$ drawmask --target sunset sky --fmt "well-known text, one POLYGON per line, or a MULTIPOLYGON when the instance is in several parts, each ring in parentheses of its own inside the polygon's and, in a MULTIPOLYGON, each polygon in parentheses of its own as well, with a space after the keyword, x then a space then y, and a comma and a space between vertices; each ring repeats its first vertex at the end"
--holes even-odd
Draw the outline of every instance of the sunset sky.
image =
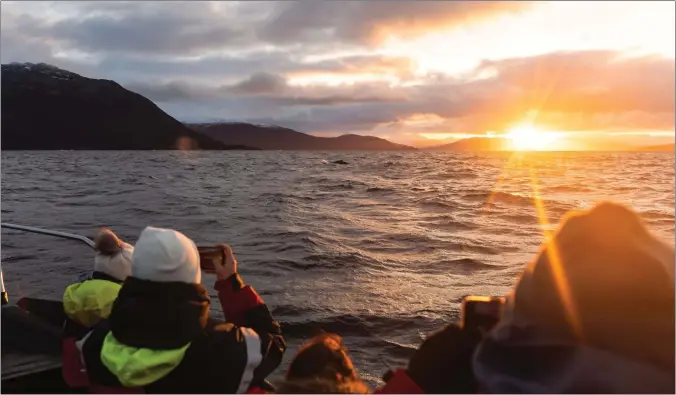
POLYGON ((539 130, 559 132, 561 146, 583 146, 591 144, 659 144, 674 141, 675 2, 599 2, 383 2, 8 2, 1 2, 1 62, 46 62, 89 77, 110 79, 155 101, 160 107, 181 121, 241 121, 281 125, 317 135, 368 134, 419 146, 447 143, 468 136, 503 134, 526 122, 539 130))

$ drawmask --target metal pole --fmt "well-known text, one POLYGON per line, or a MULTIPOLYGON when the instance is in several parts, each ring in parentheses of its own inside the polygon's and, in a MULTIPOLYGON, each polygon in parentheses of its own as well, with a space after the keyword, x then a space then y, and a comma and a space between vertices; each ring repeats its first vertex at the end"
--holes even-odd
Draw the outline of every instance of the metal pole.
POLYGON ((0 227, 5 228, 24 231, 34 233, 47 235, 70 239, 74 240, 78 240, 88 245, 90 248, 95 249, 95 245, 94 241, 84 236, 70 233, 50 230, 28 226, 6 223, 0 223, 0 227))
POLYGON ((5 289, 3 276, 1 266, 0 267, 0 276, 1 296, 1 305, 5 305, 8 304, 9 300, 8 299, 8 295, 5 289))

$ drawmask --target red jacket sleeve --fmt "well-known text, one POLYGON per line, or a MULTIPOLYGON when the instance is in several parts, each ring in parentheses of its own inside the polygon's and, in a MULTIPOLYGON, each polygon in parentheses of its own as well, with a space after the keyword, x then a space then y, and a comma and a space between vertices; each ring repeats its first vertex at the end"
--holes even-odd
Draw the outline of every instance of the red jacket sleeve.
POLYGON ((374 393, 381 394, 423 394, 424 392, 410 377, 404 369, 398 369, 393 373, 392 377, 388 380, 384 386, 376 390, 374 393))
POLYGON ((239 326, 247 326, 245 315, 247 311, 259 306, 264 305, 263 301, 254 289, 250 286, 244 284, 239 274, 235 274, 224 280, 218 280, 215 284, 222 310, 225 316, 225 320, 239 326))
POLYGON ((251 382, 252 391, 265 391, 265 378, 280 365, 286 347, 279 324, 274 319, 264 302, 252 287, 245 286, 241 278, 237 273, 226 279, 217 281, 215 285, 226 321, 241 327, 247 327, 252 329, 260 336, 261 346, 261 351, 264 355, 263 359, 254 372, 251 382))
POLYGON ((268 394, 270 393, 260 387, 254 386, 250 388, 246 392, 246 394, 268 394))
POLYGON ((75 344, 77 339, 74 337, 67 337, 62 339, 62 376, 67 385, 71 388, 86 388, 89 384, 88 378, 84 366, 81 361, 80 352, 75 344))

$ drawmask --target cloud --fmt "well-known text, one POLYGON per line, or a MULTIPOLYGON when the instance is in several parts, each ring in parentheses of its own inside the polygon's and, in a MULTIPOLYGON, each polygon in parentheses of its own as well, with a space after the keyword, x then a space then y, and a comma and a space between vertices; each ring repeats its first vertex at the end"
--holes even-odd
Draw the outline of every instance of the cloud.
MULTIPOLYGON (((673 128, 674 92, 674 60, 656 56, 627 57, 613 51, 583 51, 579 52, 562 52, 527 58, 505 60, 485 63, 482 68, 493 68, 497 75, 491 80, 494 85, 513 88, 518 94, 500 102, 500 95, 495 95, 494 100, 484 103, 481 110, 490 110, 503 119, 517 117, 532 109, 545 113, 562 113, 588 120, 587 130, 611 126, 614 120, 628 128, 641 127, 640 122, 628 122, 631 118, 637 121, 642 119, 634 116, 628 118, 626 114, 669 114, 671 121, 658 125, 666 129, 673 128), (602 114, 606 121, 599 121, 602 114)), ((572 122, 550 122, 563 129, 572 128, 572 122)), ((585 122, 578 122, 581 128, 585 122)), ((651 127, 659 126, 652 122, 651 127)))
MULTIPOLYGON (((129 2, 125 4, 105 3, 87 4, 59 18, 45 18, 31 17, 27 14, 16 22, 15 29, 26 35, 59 41, 66 46, 90 53, 134 53, 140 55, 154 54, 187 56, 197 54, 204 50, 235 47, 254 43, 255 37, 248 21, 239 21, 238 17, 242 10, 250 6, 239 4, 223 3, 224 10, 208 2, 129 2)), ((72 7, 72 4, 51 5, 64 13, 63 8, 72 7)))
POLYGON ((188 101, 192 100, 200 101, 212 99, 216 99, 218 95, 210 94, 208 90, 199 88, 187 83, 179 81, 173 81, 165 84, 153 84, 138 82, 125 84, 125 88, 142 95, 156 102, 162 103, 188 101))
POLYGON ((581 52, 563 52, 522 59, 511 59, 483 63, 482 68, 495 68, 501 82, 532 93, 533 101, 542 101, 542 105, 553 111, 576 112, 611 112, 640 111, 657 112, 674 110, 674 60, 656 56, 646 56, 626 58, 613 51, 583 51, 581 52))
POLYGON ((231 89, 232 91, 247 94, 265 94, 281 92, 287 89, 288 87, 286 79, 281 75, 264 72, 259 72, 252 75, 247 79, 234 85, 231 89))
POLYGON ((29 5, 19 4, 3 5, 3 12, 25 16, 12 27, 31 37, 59 41, 62 45, 91 53, 132 53, 139 56, 158 55, 194 56, 210 52, 240 49, 255 46, 277 46, 289 50, 301 48, 307 52, 328 52, 367 44, 372 45, 392 34, 403 37, 414 36, 439 27, 460 26, 501 13, 522 10, 530 5, 526 2, 465 1, 441 2, 364 2, 360 1, 232 2, 169 2, 143 2, 35 2, 29 5))
MULTIPOLYGON (((186 121, 236 120, 278 124, 313 133, 359 132, 390 135, 480 133, 490 130, 501 131, 537 112, 537 122, 549 128, 564 130, 672 130, 674 121, 674 59, 649 55, 639 56, 607 50, 560 50, 553 42, 550 53, 495 59, 473 59, 479 66, 474 70, 453 75, 420 71, 415 53, 391 51, 380 45, 391 36, 403 40, 441 29, 459 32, 469 47, 446 48, 450 62, 478 49, 472 46, 472 24, 501 14, 525 12, 537 6, 524 2, 387 2, 361 1, 329 2, 291 2, 2 2, 0 56, 3 62, 24 61, 49 63, 90 77, 112 79, 131 90, 150 98, 173 116, 186 121)), ((420 50, 438 51, 437 47, 420 50)))
POLYGON ((252 99, 270 106, 292 107, 297 106, 329 106, 337 104, 378 102, 383 103, 403 102, 407 100, 403 94, 383 83, 369 83, 328 87, 321 85, 299 86, 288 85, 287 79, 280 75, 271 73, 255 73, 250 76, 233 84, 214 85, 208 84, 191 84, 180 81, 173 81, 166 83, 133 82, 123 85, 128 89, 143 95, 156 102, 165 103, 189 100, 201 101, 244 98, 252 99))
POLYGON ((267 41, 275 43, 306 42, 334 42, 352 44, 365 44, 372 45, 382 42, 390 33, 406 38, 436 29, 463 25, 471 21, 492 16, 499 13, 521 10, 530 5, 526 2, 466 1, 388 2, 350 1, 333 2, 329 1, 299 1, 283 3, 271 17, 270 21, 259 30, 259 37, 267 41))
MULTIPOLYGON (((624 58, 608 51, 586 51, 557 53, 540 56, 484 63, 478 73, 489 66, 495 72, 494 77, 470 81, 435 78, 417 86, 388 88, 396 101, 373 101, 365 105, 337 106, 325 108, 312 108, 307 111, 276 118, 268 121, 313 131, 342 130, 360 130, 371 131, 381 126, 392 127, 420 114, 428 114, 444 121, 417 127, 420 131, 446 133, 483 133, 487 131, 503 131, 517 123, 528 120, 528 115, 534 112, 538 114, 536 122, 558 130, 670 130, 674 123, 674 60, 651 56, 624 58)), ((367 85, 357 85, 352 88, 354 93, 367 90, 367 85)), ((328 87, 316 88, 328 94, 335 88, 328 87)), ((416 125, 407 125, 413 130, 416 125)))
POLYGON ((624 58, 613 52, 601 51, 555 53, 534 57, 485 62, 476 70, 477 75, 490 68, 493 77, 471 80, 434 75, 414 86, 392 86, 384 81, 333 86, 321 85, 293 86, 280 74, 259 72, 233 83, 214 86, 182 83, 178 81, 161 84, 127 84, 128 88, 145 95, 160 103, 195 101, 221 103, 221 108, 215 106, 213 112, 225 120, 235 120, 243 113, 232 110, 233 101, 245 98, 251 107, 254 103, 257 111, 243 120, 277 124, 309 132, 372 132, 378 130, 407 130, 422 133, 483 133, 487 131, 503 131, 517 123, 529 120, 528 114, 537 113, 536 123, 559 130, 669 130, 674 124, 674 60, 651 56, 624 58), (426 113, 435 122, 410 122, 426 113))

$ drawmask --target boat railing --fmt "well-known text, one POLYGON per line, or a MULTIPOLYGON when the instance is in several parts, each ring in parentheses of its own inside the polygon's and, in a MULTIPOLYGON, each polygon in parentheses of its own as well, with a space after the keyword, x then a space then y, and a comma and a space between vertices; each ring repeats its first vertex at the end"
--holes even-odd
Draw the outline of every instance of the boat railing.
MULTIPOLYGON (((79 241, 87 244, 90 248, 95 249, 95 244, 93 240, 85 236, 72 233, 64 232, 29 226, 7 223, 0 223, 0 227, 3 228, 28 232, 64 238, 79 241)), ((0 261, 0 284, 2 295, 2 305, 6 305, 8 302, 8 296, 4 284, 4 280, 2 272, 2 267, 0 261)))

